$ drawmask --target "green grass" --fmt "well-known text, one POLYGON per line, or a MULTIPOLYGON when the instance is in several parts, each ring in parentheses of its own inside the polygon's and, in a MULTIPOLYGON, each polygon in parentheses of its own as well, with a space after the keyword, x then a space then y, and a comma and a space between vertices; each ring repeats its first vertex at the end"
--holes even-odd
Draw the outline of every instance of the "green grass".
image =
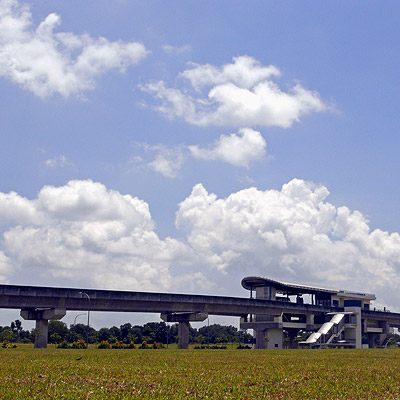
POLYGON ((46 350, 36 350, 25 345, 16 349, 0 349, 0 399, 184 399, 380 399, 400 399, 400 349, 344 350, 278 350, 262 351, 240 350, 100 350, 93 348, 86 350, 65 350, 50 348, 46 350))

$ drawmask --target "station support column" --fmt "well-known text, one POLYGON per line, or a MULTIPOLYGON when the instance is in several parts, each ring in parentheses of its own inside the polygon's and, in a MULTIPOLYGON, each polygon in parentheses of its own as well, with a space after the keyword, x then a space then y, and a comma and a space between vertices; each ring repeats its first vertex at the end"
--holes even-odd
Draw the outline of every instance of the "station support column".
POLYGON ((178 322, 178 337, 179 335, 178 344, 178 349, 188 349, 189 345, 189 340, 190 322, 201 322, 205 320, 209 315, 205 313, 161 313, 161 319, 166 322, 178 322))
POLYGON ((315 329, 314 323, 314 314, 307 314, 306 317, 306 329, 311 331, 315 329))
POLYGON ((48 319, 59 319, 63 318, 66 314, 66 309, 23 309, 20 313, 21 317, 26 320, 36 320, 36 333, 34 347, 37 348, 47 348, 48 338, 48 319))
POLYGON ((188 349, 189 343, 189 341, 190 323, 186 321, 180 321, 178 325, 178 338, 179 336, 178 345, 178 349, 188 349))
MULTIPOLYGON (((277 314, 270 314, 264 315, 260 314, 256 314, 254 327, 256 339, 256 349, 283 349, 283 336, 282 311, 277 314)), ((256 299, 269 300, 276 300, 276 287, 256 287, 256 299)))
POLYGON ((262 329, 257 330, 255 328, 256 338, 256 349, 283 349, 283 332, 282 328, 274 328, 262 329))
POLYGON ((361 311, 361 307, 348 307, 344 306, 345 312, 353 313, 350 316, 350 324, 346 324, 347 328, 345 326, 345 340, 351 340, 354 344, 356 349, 362 349, 362 326, 361 311))

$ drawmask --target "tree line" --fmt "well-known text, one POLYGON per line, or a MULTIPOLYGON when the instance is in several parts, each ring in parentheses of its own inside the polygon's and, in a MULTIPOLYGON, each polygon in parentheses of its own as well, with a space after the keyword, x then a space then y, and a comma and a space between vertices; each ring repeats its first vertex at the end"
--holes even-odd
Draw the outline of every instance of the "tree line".
MULTIPOLYGON (((134 325, 127 323, 109 328, 105 327, 97 330, 89 326, 89 343, 98 343, 105 341, 112 343, 118 342, 139 344, 145 341, 150 344, 155 342, 164 344, 171 343, 177 343, 178 339, 178 324, 169 325, 164 322, 150 322, 143 325, 134 325)), ((189 338, 189 342, 193 344, 216 344, 239 343, 248 343, 252 341, 252 336, 245 332, 239 331, 235 326, 225 326, 217 324, 213 324, 208 326, 204 326, 197 329, 190 326, 189 338)), ((65 341, 71 343, 86 339, 87 325, 79 323, 68 326, 64 322, 57 320, 50 320, 48 328, 48 342, 58 344, 65 341)), ((4 327, 0 326, 0 341, 29 343, 34 341, 37 334, 36 329, 29 331, 23 329, 22 324, 20 320, 15 320, 10 325, 4 327)))
MULTIPOLYGON (((97 330, 92 327, 89 328, 89 343, 93 344, 105 341, 111 344, 118 342, 128 344, 132 343, 139 344, 145 342, 149 344, 160 343, 178 343, 178 324, 169 325, 164 322, 150 322, 143 325, 134 325, 127 323, 109 328, 102 328, 97 330)), ((253 337, 249 334, 239 330, 233 326, 225 326, 217 324, 213 324, 208 326, 204 326, 197 329, 190 326, 189 339, 189 343, 201 345, 214 344, 212 345, 233 343, 244 344, 254 343, 253 337)), ((48 328, 48 342, 55 344, 63 342, 71 343, 86 340, 87 325, 79 323, 68 326, 64 322, 57 320, 50 320, 48 328)), ((36 329, 28 330, 23 329, 21 321, 17 319, 8 326, 0 326, 0 342, 17 343, 27 343, 34 342, 35 337, 38 333, 36 329)), ((388 334, 388 345, 400 344, 400 335, 396 334, 388 334)), ((298 339, 302 340, 309 334, 306 332, 299 332, 298 339)))

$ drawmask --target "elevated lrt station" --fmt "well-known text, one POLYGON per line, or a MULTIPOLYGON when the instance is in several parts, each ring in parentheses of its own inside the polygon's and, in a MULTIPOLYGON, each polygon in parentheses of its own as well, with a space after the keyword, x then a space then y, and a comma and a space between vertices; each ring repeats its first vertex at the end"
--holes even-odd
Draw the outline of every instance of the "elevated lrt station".
POLYGON ((289 337, 289 347, 296 347, 295 339, 301 330, 312 334, 299 345, 311 347, 321 347, 336 346, 357 348, 374 347, 377 342, 382 343, 391 329, 400 327, 400 314, 371 309, 371 301, 376 300, 374 295, 285 283, 270 279, 257 277, 247 277, 242 280, 242 286, 250 292, 250 298, 219 296, 90 289, 43 287, 0 284, 0 309, 19 309, 21 317, 27 320, 35 320, 38 334, 35 340, 35 348, 47 348, 48 321, 52 319, 62 319, 68 311, 160 313, 160 317, 166 322, 178 323, 178 349, 188 349, 190 322, 203 321, 210 315, 230 316, 240 318, 240 329, 251 329, 255 331, 256 349, 280 349, 284 347, 284 338, 289 337))
POLYGON ((362 293, 318 287, 314 286, 288 283, 261 277, 247 277, 242 280, 242 286, 250 292, 250 298, 274 303, 278 306, 262 314, 250 314, 241 318, 240 329, 254 329, 257 349, 280 349, 284 347, 284 336, 288 338, 286 346, 293 348, 298 346, 316 348, 336 347, 353 348, 372 348, 378 346, 384 346, 388 334, 392 332, 393 328, 400 328, 400 313, 392 313, 387 310, 378 311, 370 305, 376 298, 374 294, 362 293), (311 333, 307 339, 296 343, 295 339, 299 333, 311 333))

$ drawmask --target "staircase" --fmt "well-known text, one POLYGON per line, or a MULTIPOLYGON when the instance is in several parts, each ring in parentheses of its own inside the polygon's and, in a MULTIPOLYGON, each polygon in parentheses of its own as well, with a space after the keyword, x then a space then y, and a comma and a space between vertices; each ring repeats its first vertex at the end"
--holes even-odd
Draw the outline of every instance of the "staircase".
POLYGON ((298 343, 300 344, 323 346, 329 345, 332 341, 340 336, 344 329, 344 313, 335 313, 329 322, 325 322, 317 332, 314 332, 304 341, 298 343))

